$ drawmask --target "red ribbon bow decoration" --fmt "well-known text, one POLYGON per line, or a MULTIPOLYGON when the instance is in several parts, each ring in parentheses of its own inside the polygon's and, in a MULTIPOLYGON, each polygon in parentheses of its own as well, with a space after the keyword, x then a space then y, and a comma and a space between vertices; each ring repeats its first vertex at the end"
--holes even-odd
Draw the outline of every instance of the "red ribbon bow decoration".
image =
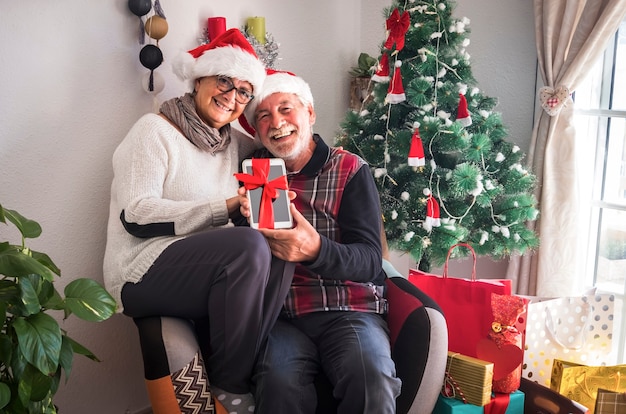
POLYGON ((246 190, 253 190, 260 187, 263 187, 259 213, 259 228, 274 229, 274 216, 272 203, 279 195, 278 190, 288 190, 288 184, 286 176, 280 176, 270 181, 268 177, 270 170, 270 160, 267 158, 252 158, 252 174, 242 173, 235 174, 236 178, 243 183, 246 190))
POLYGON ((410 23, 409 13, 405 10, 401 16, 397 8, 394 10, 386 21, 386 27, 389 31, 388 37, 384 45, 385 48, 390 50, 395 41, 397 52, 403 49, 405 41, 405 35, 408 30, 410 23))

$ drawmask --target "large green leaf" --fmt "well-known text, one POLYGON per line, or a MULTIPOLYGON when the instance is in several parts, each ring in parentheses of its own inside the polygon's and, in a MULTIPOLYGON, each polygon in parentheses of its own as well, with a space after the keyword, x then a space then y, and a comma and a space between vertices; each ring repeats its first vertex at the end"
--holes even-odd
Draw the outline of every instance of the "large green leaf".
MULTIPOLYGON (((77 354, 82 355, 94 361, 99 362, 100 361, 95 354, 84 346, 68 336, 64 336, 64 341, 67 340, 71 344, 71 348, 73 352, 77 354)), ((65 341, 64 344, 65 346, 65 341)))
POLYGON ((35 221, 26 218, 20 214, 16 210, 4 209, 0 204, 0 210, 4 213, 0 217, 0 221, 5 222, 5 218, 7 219, 16 226, 23 236, 25 238, 36 238, 40 236, 42 230, 40 225, 35 221))
POLYGON ((12 283, 7 286, 3 286, 2 281, 0 281, 0 327, 4 325, 7 319, 8 303, 16 303, 12 301, 14 301, 17 296, 17 289, 15 286, 11 287, 12 283))
MULTIPOLYGON (((53 304, 59 299, 55 298, 55 294, 60 297, 56 291, 53 281, 47 280, 38 275, 32 274, 24 278, 24 277, 18 279, 21 283, 24 279, 28 279, 32 285, 34 290, 37 295, 40 308, 50 308, 49 304, 55 305, 53 304)), ((64 309, 63 304, 58 309, 64 309)), ((52 307, 52 309, 57 309, 57 308, 52 307)), ((62 298, 60 298, 60 299, 62 303, 62 298)))
POLYGON ((116 309, 116 303, 112 296, 97 282, 91 279, 82 278, 73 281, 67 285, 64 291, 66 299, 67 308, 78 317, 84 320, 95 322, 106 320, 114 314, 116 309))
POLYGON ((74 354, 72 344, 72 340, 68 337, 65 334, 62 339, 62 344, 60 356, 60 364, 65 372, 65 376, 67 382, 71 373, 73 362, 73 358, 74 354))
POLYGON ((25 310, 25 316, 32 315, 41 312, 41 307, 37 290, 36 286, 29 277, 24 277, 20 279, 19 284, 21 288, 21 298, 22 304, 25 310))
POLYGON ((0 409, 5 407, 9 402, 11 397, 11 391, 8 385, 4 383, 0 383, 0 409))
POLYGON ((10 337, 4 333, 0 333, 0 361, 5 365, 9 365, 12 357, 13 348, 13 344, 10 337))
POLYGON ((13 325, 18 338, 19 348, 25 359, 31 364, 38 368, 43 374, 54 374, 57 370, 61 348, 61 331, 58 324, 55 319, 44 313, 40 313, 26 318, 16 318, 13 325))
POLYGON ((26 369, 21 377, 20 376, 18 391, 21 401, 26 405, 33 401, 42 401, 49 395, 52 384, 52 377, 45 375, 30 364, 26 369))
POLYGON ((31 256, 44 266, 49 269, 55 274, 61 276, 61 271, 47 254, 38 251, 30 250, 31 256))
POLYGON ((30 255, 18 249, 6 249, 0 252, 0 274, 12 277, 19 277, 34 274, 40 275, 46 279, 52 281, 55 276, 54 272, 49 268, 30 255))
MULTIPOLYGON (((40 299, 42 302, 42 306, 46 308, 46 309, 63 310, 65 309, 65 305, 64 300, 59 293, 54 287, 53 283, 49 283, 50 292, 47 292, 47 299, 43 299, 44 295, 40 294, 40 299)), ((44 286, 42 289, 47 291, 48 287, 44 286)))

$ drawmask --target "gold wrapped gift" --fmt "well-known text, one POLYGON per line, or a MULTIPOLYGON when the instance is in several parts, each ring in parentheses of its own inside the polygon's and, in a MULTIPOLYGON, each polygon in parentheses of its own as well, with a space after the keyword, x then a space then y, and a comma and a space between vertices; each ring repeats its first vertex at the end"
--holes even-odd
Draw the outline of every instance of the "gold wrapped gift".
POLYGON ((617 392, 622 392, 626 391, 626 365, 602 366, 591 366, 555 359, 553 365, 551 379, 551 388, 563 395, 589 408, 591 413, 593 414, 597 393, 599 388, 617 392))
POLYGON ((491 401, 493 374, 494 363, 490 362, 449 351, 447 359, 447 372, 450 380, 454 382, 460 392, 454 392, 453 397, 460 400, 465 399, 467 403, 479 406, 484 406, 491 401))

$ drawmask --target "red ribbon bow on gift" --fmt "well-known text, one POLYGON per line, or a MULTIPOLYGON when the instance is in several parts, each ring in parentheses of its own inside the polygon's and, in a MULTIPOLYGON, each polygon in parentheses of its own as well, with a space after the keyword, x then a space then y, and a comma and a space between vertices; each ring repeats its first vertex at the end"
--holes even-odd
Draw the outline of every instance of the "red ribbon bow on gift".
POLYGON ((392 13, 386 21, 386 26, 389 31, 388 37, 384 45, 385 48, 390 50, 394 42, 396 43, 396 50, 399 51, 403 49, 405 41, 405 35, 408 30, 410 23, 409 13, 405 10, 401 16, 397 8, 392 13))
POLYGON ((252 174, 242 173, 235 174, 236 178, 243 183, 246 190, 253 190, 260 187, 263 187, 259 213, 259 228, 263 228, 274 229, 274 220, 273 207, 272 203, 279 195, 278 190, 288 190, 288 184, 287 179, 284 175, 271 180, 268 178, 270 170, 270 160, 266 158, 252 158, 252 174))

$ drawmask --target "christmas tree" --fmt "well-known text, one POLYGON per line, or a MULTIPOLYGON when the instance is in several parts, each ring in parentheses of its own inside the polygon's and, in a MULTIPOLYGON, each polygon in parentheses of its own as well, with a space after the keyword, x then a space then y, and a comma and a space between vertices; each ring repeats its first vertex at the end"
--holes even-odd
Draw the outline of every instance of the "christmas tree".
POLYGON ((497 100, 482 93, 472 75, 469 56, 466 51, 468 44, 469 20, 452 17, 454 4, 450 1, 427 1, 409 0, 392 2, 391 8, 385 9, 387 36, 380 48, 380 54, 371 72, 371 91, 359 110, 347 113, 337 140, 338 145, 363 157, 370 165, 379 190, 386 236, 390 247, 399 251, 409 252, 423 271, 444 264, 450 246, 460 242, 471 244, 477 255, 488 255, 497 259, 538 247, 537 235, 527 227, 527 223, 536 219, 538 212, 533 192, 536 177, 522 165, 525 155, 518 146, 506 140, 507 132, 499 113, 494 110, 497 100))

